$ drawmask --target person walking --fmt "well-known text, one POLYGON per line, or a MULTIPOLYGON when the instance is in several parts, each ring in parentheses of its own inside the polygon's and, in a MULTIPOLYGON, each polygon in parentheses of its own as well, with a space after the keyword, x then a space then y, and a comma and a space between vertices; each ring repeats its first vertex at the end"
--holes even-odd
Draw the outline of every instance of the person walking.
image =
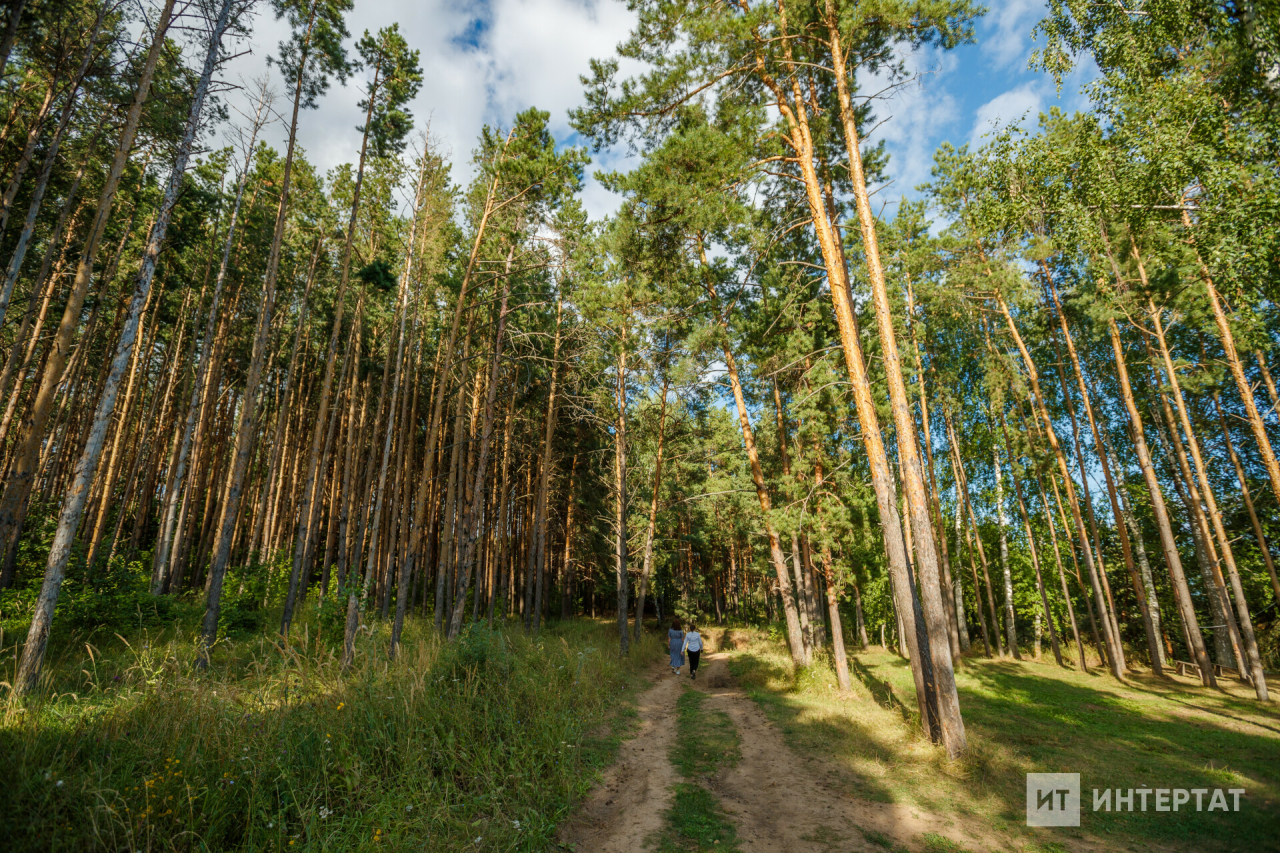
POLYGON ((696 679, 696 675, 699 663, 699 659, 702 648, 702 639, 698 631, 696 624, 691 623, 689 631, 684 636, 683 650, 688 652, 689 658, 691 679, 696 679))
POLYGON ((670 662, 673 675, 678 675, 680 669, 684 664, 684 640, 685 636, 682 630, 680 620, 675 620, 668 631, 670 662))

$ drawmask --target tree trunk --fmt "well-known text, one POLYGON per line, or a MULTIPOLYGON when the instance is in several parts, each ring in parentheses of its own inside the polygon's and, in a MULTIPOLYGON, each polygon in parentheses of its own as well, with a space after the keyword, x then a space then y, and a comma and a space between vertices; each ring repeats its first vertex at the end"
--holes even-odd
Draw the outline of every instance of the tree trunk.
MULTIPOLYGON (((1147 298, 1165 373, 1169 383, 1180 423, 1194 462, 1200 491, 1215 535, 1225 563, 1235 599, 1238 632, 1243 644, 1245 663, 1259 701, 1267 701, 1267 689, 1260 655, 1229 537, 1224 527, 1197 438, 1188 414, 1186 404, 1167 343, 1162 322, 1153 302, 1147 298)), ((1230 602, 1224 585, 1220 591, 1224 608, 1229 616, 1230 602)), ((1215 580, 1222 585, 1221 572, 1215 563, 1215 580)), ((1139 268, 1145 284, 1145 271, 1138 259, 1139 268)))
MULTIPOLYGON (((540 630, 543 606, 547 557, 549 552, 547 506, 550 487, 550 475, 552 467, 552 443, 556 427, 557 411, 557 386, 561 337, 561 324, 563 301, 563 293, 559 293, 557 301, 556 329, 554 339, 548 404, 545 426, 535 518, 535 533, 536 539, 534 554, 536 560, 535 581, 535 595, 532 626, 535 632, 540 630)), ((514 246, 507 257, 507 274, 509 275, 514 246)))
MULTIPOLYGON (((224 0, 211 32, 207 54, 162 203, 145 250, 139 275, 126 320, 94 416, 88 440, 74 471, 72 484, 65 498, 49 556, 44 580, 23 652, 15 689, 20 694, 32 690, 38 681, 54 610, 73 542, 98 463, 121 380, 132 355, 132 348, 154 276, 158 257, 183 180, 211 78, 219 59, 222 36, 229 23, 233 4, 232 0, 224 0)), ((170 0, 161 15, 166 21, 173 4, 170 0)))
POLYGON ((628 596, 627 501, 627 459, 626 412, 627 402, 626 379, 626 337, 624 332, 619 343, 616 370, 616 389, 615 394, 616 416, 614 435, 615 445, 614 487, 616 491, 615 502, 614 535, 615 579, 617 587, 617 620, 621 655, 626 656, 629 652, 629 638, 627 624, 628 596))
POLYGON ((754 485, 761 510, 762 523, 769 541, 770 555, 779 586, 791 655, 795 666, 805 666, 808 662, 796 600, 785 558, 781 549, 780 539, 771 517, 771 501, 764 478, 735 360, 729 345, 727 322, 719 308, 719 300, 710 277, 710 269, 703 248, 701 256, 705 287, 713 305, 717 307, 717 322, 720 327, 722 351, 725 358, 726 374, 729 379, 754 485))
POLYGON ((1226 418, 1221 406, 1218 393, 1214 391, 1212 395, 1220 423, 1227 455, 1231 458, 1238 482, 1241 488, 1241 495, 1250 518, 1251 525, 1270 578, 1275 601, 1280 601, 1280 581, 1260 522, 1253 503, 1244 469, 1232 443, 1226 418))
MULTIPOLYGON (((58 124, 46 148, 44 160, 28 205, 28 210, 23 227, 6 267, 4 284, 0 287, 0 324, 2 324, 37 221, 49 180, 56 165, 62 140, 73 116, 79 90, 91 62, 98 55, 94 47, 107 9, 104 5, 99 10, 88 38, 81 63, 66 94, 58 124)), ((105 117, 92 134, 89 146, 91 151, 105 117)), ((74 191, 69 196, 65 206, 69 207, 74 191)), ((78 174, 74 184, 78 190, 80 178, 78 174)), ((50 244, 50 251, 57 241, 56 235, 50 244)), ((3 61, 0 61, 0 75, 3 75, 3 61)), ((6 58, 8 51, 0 47, 6 58)), ((1 394, 5 383, 0 383, 1 394)), ((17 12, 11 11, 11 19, 17 12)), ((20 0, 19 9, 25 0, 20 0)))
MULTIPOLYGON (((156 25, 154 37, 144 61, 134 95, 123 124, 119 140, 96 206, 95 217, 87 235, 58 330, 48 346, 48 357, 39 389, 26 415, 6 488, 0 500, 0 546, 8 550, 16 541, 22 522, 21 518, 33 485, 46 425, 53 408, 55 394, 62 380, 73 335, 80 323, 81 313, 93 273, 98 248, 108 222, 117 190, 129 156, 164 43, 175 0, 165 0, 156 25)), ((47 636, 47 623, 33 635, 40 650, 32 649, 31 667, 24 667, 23 673, 32 683, 15 689, 22 691, 35 684, 47 636)), ((48 590, 55 599, 61 580, 48 590)), ((46 618, 52 617, 51 607, 46 618)))
MULTIPOLYGON (((915 425, 902 374, 891 304, 880 259, 875 222, 864 175, 858 131, 845 70, 847 57, 842 47, 834 0, 825 0, 825 16, 839 104, 839 111, 875 313, 904 480, 903 485, 913 530, 919 580, 919 596, 928 642, 920 644, 922 653, 929 655, 935 683, 939 730, 933 739, 944 744, 950 757, 958 757, 966 749, 966 737, 957 694, 933 528, 918 449, 915 425)), ((842 274, 830 287, 850 378, 857 396, 860 389, 870 390, 861 363, 855 316, 853 312, 846 277, 842 274)), ((863 405, 858 405, 864 436, 868 431, 868 421, 863 419, 863 405)), ((841 259, 840 273, 846 270, 841 259)))
MULTIPOLYGON (((1013 483, 1016 501, 1024 526, 1030 554, 1045 618, 1048 624, 1052 650, 1059 667, 1064 665, 1043 581, 1038 551, 1029 515, 1027 511, 1020 482, 1017 475, 1012 444, 1003 410, 1000 410, 1000 423, 1008 457, 1010 461, 1010 476, 1013 483)), ((1040 629, 1039 614, 1036 614, 1035 656, 1038 660, 1040 656, 1040 629)))
POLYGON ((1136 453, 1150 497, 1152 509, 1160 536, 1163 553, 1173 584, 1175 596, 1186 632, 1191 644, 1191 653, 1200 669, 1201 680, 1205 686, 1216 686, 1216 682, 1195 614, 1190 593, 1172 532, 1163 493, 1150 458, 1141 417, 1135 403, 1129 379, 1128 371, 1118 327, 1114 318, 1108 318, 1108 327, 1123 402, 1128 415, 1136 453))
POLYGON ((508 254, 507 274, 503 276, 502 293, 498 313, 497 327, 491 360, 481 430, 481 440, 471 492, 461 527, 462 532, 459 574, 454 606, 449 626, 448 635, 450 639, 456 638, 462 628, 467 592, 470 585, 477 544, 480 538, 487 465, 492 442, 495 403, 500 376, 501 360, 511 287, 510 266, 512 255, 508 254))
POLYGON ((641 576, 638 587, 634 626, 634 637, 638 643, 643 628, 643 616, 648 586, 652 570, 653 546, 656 529, 656 518, 658 510, 664 446, 669 376, 664 370, 661 397, 653 485, 646 532, 641 576))
POLYGON ((1090 541, 1076 495, 1074 485, 1064 451, 1058 441, 1053 423, 1040 385, 1038 372, 1002 294, 996 291, 995 299, 1019 351, 1031 385, 1032 404, 1042 423, 1042 429, 1056 460, 1066 493, 1066 500, 1075 527, 1077 540, 1099 609, 1107 651, 1108 662, 1113 676, 1122 680, 1124 673, 1124 658, 1119 639, 1114 632, 1090 541))
POLYGON ((996 512, 999 529, 999 555, 1003 579, 1005 630, 1005 638, 1010 652, 1015 659, 1022 660, 1018 647, 1013 602, 1013 591, 1011 569, 1009 563, 1007 536, 1008 521, 1005 513, 1002 477, 998 448, 993 445, 993 465, 995 480, 996 512))

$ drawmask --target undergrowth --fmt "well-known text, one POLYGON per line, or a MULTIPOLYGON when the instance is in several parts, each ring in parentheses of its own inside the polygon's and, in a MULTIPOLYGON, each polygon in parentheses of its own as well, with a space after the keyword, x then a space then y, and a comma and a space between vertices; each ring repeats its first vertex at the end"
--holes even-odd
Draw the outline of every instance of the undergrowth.
MULTIPOLYGON (((6 780, 0 808, 6 851, 147 850, 543 850, 561 821, 616 750, 616 738, 598 734, 623 712, 642 663, 658 654, 659 641, 650 639, 621 661, 609 627, 583 621, 550 626, 534 638, 519 629, 470 628, 454 643, 439 643, 424 624, 410 619, 398 658, 388 659, 386 625, 361 630, 355 668, 341 672, 335 644, 307 624, 298 625, 283 648, 259 634, 220 642, 214 670, 202 673, 191 666, 193 647, 175 631, 104 639, 53 659, 45 691, 21 703, 10 700, 0 728, 0 761, 6 780)), ((0 657, 10 679, 17 649, 10 646, 0 657)))

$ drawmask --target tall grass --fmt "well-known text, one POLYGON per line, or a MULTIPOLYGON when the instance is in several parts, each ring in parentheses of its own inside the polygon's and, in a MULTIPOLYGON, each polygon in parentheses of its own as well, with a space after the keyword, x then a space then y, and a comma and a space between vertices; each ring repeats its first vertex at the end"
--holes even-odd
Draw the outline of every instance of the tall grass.
MULTIPOLYGON (((650 638, 620 660, 613 631, 605 625, 581 622, 548 627, 536 638, 515 629, 470 628, 455 643, 440 643, 422 623, 411 620, 398 659, 389 660, 385 625, 361 632, 355 668, 343 674, 334 647, 303 625, 283 648, 261 635, 220 645, 217 668, 205 674, 193 669, 190 642, 143 634, 84 650, 62 649, 41 697, 7 705, 0 730, 0 761, 6 779, 0 799, 0 847, 7 851, 116 850, 541 850, 549 844, 556 826, 611 756, 617 739, 609 733, 640 668, 659 656, 661 640, 650 638)), ((11 670, 13 648, 0 659, 11 670)))

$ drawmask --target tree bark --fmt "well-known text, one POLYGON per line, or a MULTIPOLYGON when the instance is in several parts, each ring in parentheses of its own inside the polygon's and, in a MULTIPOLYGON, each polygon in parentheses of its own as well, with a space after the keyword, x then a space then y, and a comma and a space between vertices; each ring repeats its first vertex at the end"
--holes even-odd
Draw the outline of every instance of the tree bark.
POLYGON ((1172 532, 1162 489, 1157 478, 1146 443, 1142 419, 1135 402, 1129 379, 1128 371, 1118 327, 1113 317, 1108 319, 1109 335, 1116 364, 1122 400, 1129 417, 1131 433, 1139 463, 1150 497, 1152 509, 1160 536, 1163 553, 1173 584, 1175 596, 1186 633, 1191 644, 1191 653, 1200 669, 1202 683, 1206 686, 1216 686, 1216 682, 1195 614, 1190 593, 1172 532))
POLYGON ((653 565, 653 548, 660 491, 664 446, 669 376, 664 370, 663 377, 658 425, 653 484, 649 510, 641 574, 638 586, 634 626, 634 638, 638 642, 643 629, 643 616, 647 593, 653 565))
MULTIPOLYGON (((142 312, 148 299, 158 257, 181 186, 214 69, 219 61, 222 37, 230 21, 233 0, 223 0, 218 18, 213 24, 206 57, 163 199, 148 241, 127 317, 94 415, 88 440, 73 473, 73 482, 67 493, 54 537, 40 594, 24 648, 15 687, 18 694, 30 691, 38 682, 54 610, 73 542, 96 470, 121 380, 130 360, 142 312)), ((170 0, 161 14, 166 23, 172 4, 170 0)))
MULTIPOLYGON (((129 156, 164 43, 175 0, 165 0, 156 25, 155 34, 145 59, 111 164, 100 193, 93 222, 88 232, 59 327, 48 347, 48 357, 39 389, 26 415, 7 486, 0 500, 0 546, 7 551, 15 542, 21 526, 23 513, 32 488, 40 453, 40 445, 57 390, 62 380, 73 335, 79 325, 81 312, 93 274, 98 248, 108 222, 117 190, 129 156)), ((35 668, 25 668, 24 673, 34 687, 47 636, 47 624, 32 637, 39 637, 39 652, 33 650, 32 664, 35 668)), ((49 592, 56 598, 60 577, 49 592)))

